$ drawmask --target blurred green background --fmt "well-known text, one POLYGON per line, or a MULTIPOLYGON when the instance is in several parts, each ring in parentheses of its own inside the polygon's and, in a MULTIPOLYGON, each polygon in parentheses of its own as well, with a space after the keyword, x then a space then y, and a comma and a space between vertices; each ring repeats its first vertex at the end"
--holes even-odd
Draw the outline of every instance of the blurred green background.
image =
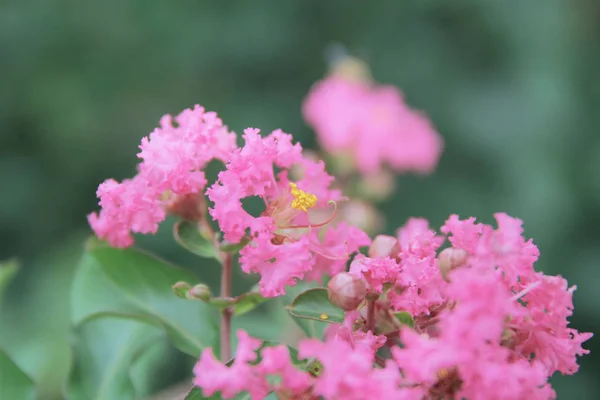
MULTIPOLYGON (((525 236, 532 237, 541 249, 540 270, 562 275, 578 287, 572 324, 581 331, 598 331, 600 214, 600 137, 597 133, 600 120, 600 2, 592 0, 469 1, 447 0, 392 1, 217 1, 183 0, 26 1, 4 0, 0 5, 0 190, 0 260, 16 256, 22 263, 21 271, 3 295, 0 313, 0 346, 41 386, 40 399, 58 399, 69 364, 69 286, 89 230, 84 216, 97 208, 96 186, 107 177, 121 179, 134 174, 138 141, 156 126, 160 117, 199 103, 216 112, 237 133, 249 125, 268 130, 280 127, 311 148, 315 137, 302 120, 300 109, 303 96, 326 71, 325 50, 336 42, 369 63, 377 80, 401 87, 410 105, 426 111, 445 139, 446 149, 436 172, 430 177, 400 176, 396 196, 384 205, 390 233, 410 216, 425 216, 437 227, 453 212, 491 223, 493 212, 504 211, 525 221, 525 236)), ((581 359, 581 370, 576 376, 553 379, 559 398, 593 399, 600 390, 600 358, 592 354, 581 359)), ((143 238, 137 243, 175 262, 195 268, 214 286, 216 268, 203 268, 174 244, 167 225, 156 237, 143 238)), ((594 338, 585 345, 594 353, 600 351, 594 338)), ((238 288, 252 282, 238 274, 238 288)), ((170 380, 182 379, 186 371, 178 371, 170 380)))

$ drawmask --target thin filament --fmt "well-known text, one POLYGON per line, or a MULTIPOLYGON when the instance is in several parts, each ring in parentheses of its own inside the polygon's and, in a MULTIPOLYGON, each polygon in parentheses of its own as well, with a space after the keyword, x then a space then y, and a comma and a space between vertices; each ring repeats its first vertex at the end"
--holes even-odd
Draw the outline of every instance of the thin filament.
POLYGON ((541 284, 541 281, 538 281, 527 286, 525 289, 518 293, 514 295, 511 299, 513 301, 515 301, 521 298, 536 288, 541 284))
POLYGON ((314 228, 318 228, 326 225, 333 221, 337 214, 337 203, 332 200, 327 203, 329 204, 333 204, 334 208, 332 215, 325 221, 318 224, 296 225, 287 226, 282 228, 283 229, 299 229, 306 228, 310 229, 314 228))

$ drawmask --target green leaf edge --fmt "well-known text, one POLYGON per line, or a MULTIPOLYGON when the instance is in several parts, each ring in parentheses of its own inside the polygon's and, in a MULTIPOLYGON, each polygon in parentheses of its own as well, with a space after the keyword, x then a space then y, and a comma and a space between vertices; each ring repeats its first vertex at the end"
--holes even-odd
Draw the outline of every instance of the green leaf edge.
POLYGON ((241 316, 253 310, 257 306, 267 301, 269 299, 264 297, 258 292, 249 292, 232 298, 216 297, 211 298, 207 303, 220 311, 233 306, 234 316, 241 316), (245 304, 241 303, 248 298, 255 300, 251 300, 251 307, 249 307, 245 304))
POLYGON ((0 356, 5 358, 9 362, 16 372, 24 378, 29 386, 29 390, 32 399, 36 398, 36 389, 34 380, 26 373, 22 370, 19 366, 7 352, 0 348, 0 356))
MULTIPOLYGON (((151 309, 151 315, 160 315, 161 318, 153 318, 136 314, 122 313, 114 311, 101 311, 90 314, 75 323, 75 326, 97 315, 114 316, 122 316, 125 318, 135 319, 159 327, 164 330, 168 337, 172 339, 168 325, 163 322, 164 316, 151 309)), ((85 252, 92 252, 97 249, 106 248, 114 248, 105 242, 92 235, 86 242, 85 247, 85 252)), ((194 357, 198 357, 200 353, 204 348, 213 347, 214 344, 204 344, 198 338, 199 347, 196 343, 196 339, 191 341, 199 348, 197 354, 188 352, 179 346, 171 339, 171 342, 176 348, 184 353, 194 357)), ((163 262, 171 268, 190 273, 186 269, 171 263, 143 249, 138 248, 134 248, 136 251, 163 262)), ((111 275, 105 274, 108 280, 120 290, 120 285, 112 279, 111 275)), ((212 326, 218 331, 218 323, 211 319, 212 326)), ((148 307, 140 307, 147 311, 148 313, 148 307)), ((184 337, 188 338, 187 333, 184 337)), ((179 331, 187 332, 181 329, 179 331)))
MULTIPOLYGON (((207 251, 199 250, 196 249, 184 240, 182 238, 180 234, 180 228, 183 226, 195 224, 191 221, 181 220, 174 224, 173 229, 173 235, 177 243, 190 252, 197 255, 205 258, 214 259, 221 263, 222 261, 218 250, 211 244, 207 247, 207 251)), ((195 231, 200 239, 208 243, 209 243, 209 239, 204 238, 197 230, 195 231)))
MULTIPOLYGON (((328 323, 338 323, 338 324, 343 322, 343 318, 329 319, 331 318, 324 319, 308 316, 294 313, 294 307, 302 296, 310 295, 310 292, 322 292, 328 290, 324 288, 311 288, 297 295, 292 302, 287 308, 291 315, 297 318, 306 319, 328 323)), ((332 307, 339 310, 344 315, 344 311, 340 308, 334 305, 327 299, 327 300, 332 307)))
POLYGON ((409 312, 405 311, 401 311, 394 313, 394 317, 403 325, 409 326, 409 327, 413 328, 414 326, 414 320, 412 316, 409 312))

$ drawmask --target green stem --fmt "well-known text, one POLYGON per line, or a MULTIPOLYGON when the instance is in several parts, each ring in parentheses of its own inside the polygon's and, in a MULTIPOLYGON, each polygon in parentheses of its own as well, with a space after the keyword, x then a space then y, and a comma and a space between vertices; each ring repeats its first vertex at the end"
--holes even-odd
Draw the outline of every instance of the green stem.
MULTIPOLYGON (((220 332, 221 354, 221 360, 225 363, 231 359, 231 322, 232 312, 231 308, 222 310, 220 332)), ((224 253, 223 258, 221 280, 221 291, 220 295, 227 298, 231 297, 231 278, 232 258, 230 253, 224 253)))

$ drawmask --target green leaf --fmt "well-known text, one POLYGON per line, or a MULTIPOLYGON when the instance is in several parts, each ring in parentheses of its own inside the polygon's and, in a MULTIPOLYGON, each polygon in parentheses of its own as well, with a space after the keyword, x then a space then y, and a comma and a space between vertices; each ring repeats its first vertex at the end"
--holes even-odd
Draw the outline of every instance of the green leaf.
MULTIPOLYGON (((73 352, 73 361, 67 389, 69 400, 124 400, 138 398, 143 394, 147 394, 147 390, 137 391, 131 376, 131 369, 136 360, 164 335, 159 328, 124 318, 96 317, 88 320, 75 328, 71 340, 73 352)), ((153 366, 146 364, 144 369, 151 369, 153 366)), ((162 359, 156 359, 155 363, 161 363, 162 359)))
POLYGON ((221 262, 221 258, 219 253, 210 239, 203 236, 199 232, 197 224, 192 221, 183 220, 178 222, 174 225, 174 236, 177 242, 186 249, 191 252, 202 257, 215 259, 221 262))
POLYGON ((297 296, 289 307, 290 314, 296 317, 315 320, 324 322, 337 323, 343 323, 345 316, 344 310, 334 305, 329 301, 327 289, 321 288, 314 288, 305 291, 297 296))
POLYGON ((179 281, 194 281, 198 279, 192 274, 144 252, 133 248, 123 249, 113 248, 97 243, 87 250, 78 266, 71 293, 71 302, 73 322, 77 324, 97 314, 126 316, 161 327, 167 333, 175 347, 194 357, 198 357, 202 349, 216 344, 218 335, 216 322, 214 313, 210 306, 202 302, 182 300, 173 295, 171 285, 179 281))
POLYGON ((13 278, 16 274, 19 268, 19 265, 17 261, 13 259, 14 260, 8 260, 0 263, 0 297, 2 294, 4 289, 13 278))
POLYGON ((233 298, 215 297, 210 299, 208 303, 212 306, 220 310, 225 309, 229 307, 233 307, 234 316, 240 316, 250 311, 267 300, 259 292, 249 292, 233 298))
POLYGON ((190 391, 186 396, 184 400, 221 400, 222 398, 218 392, 213 395, 210 397, 204 397, 201 389, 197 387, 193 387, 190 391))
POLYGON ((402 324, 410 327, 414 327, 414 320, 410 313, 405 311, 401 311, 401 312, 394 313, 395 318, 402 324))
POLYGON ((220 246, 220 250, 224 252, 234 253, 238 252, 243 248, 250 242, 250 238, 248 237, 243 237, 240 241, 239 243, 224 243, 220 246))
POLYGON ((0 399, 8 399, 31 400, 35 399, 35 390, 33 381, 20 369, 4 351, 0 349, 0 399))
MULTIPOLYGON (((288 312, 286 314, 301 328, 308 337, 322 338, 327 324, 320 321, 295 317, 295 316, 288 312)), ((280 298, 287 310, 289 307, 295 298, 303 292, 316 287, 316 282, 299 282, 294 286, 287 286, 285 295, 280 298)))

